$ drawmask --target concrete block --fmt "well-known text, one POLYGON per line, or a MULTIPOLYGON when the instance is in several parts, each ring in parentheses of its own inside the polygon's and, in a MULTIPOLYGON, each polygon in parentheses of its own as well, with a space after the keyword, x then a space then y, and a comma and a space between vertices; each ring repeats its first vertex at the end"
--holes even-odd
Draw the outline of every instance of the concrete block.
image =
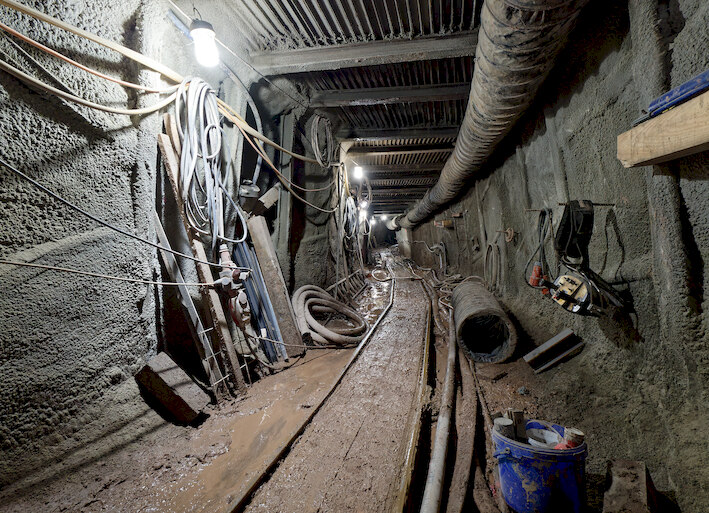
POLYGON ((138 373, 135 377, 136 381, 140 384, 172 414, 178 421, 188 423, 194 421, 210 401, 210 397, 173 361, 167 353, 161 352, 151 359, 138 373))
POLYGON ((610 460, 608 464, 607 477, 607 488, 604 496, 603 513, 657 513, 657 493, 647 468, 644 462, 628 460, 610 460))

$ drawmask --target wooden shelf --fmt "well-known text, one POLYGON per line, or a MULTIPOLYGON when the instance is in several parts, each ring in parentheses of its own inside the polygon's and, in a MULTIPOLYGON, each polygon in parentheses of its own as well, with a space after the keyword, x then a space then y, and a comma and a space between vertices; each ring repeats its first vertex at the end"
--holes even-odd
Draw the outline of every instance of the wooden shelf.
POLYGON ((626 132, 619 135, 617 139, 617 157, 626 168, 657 164, 709 149, 709 91, 708 91, 641 124, 626 132))

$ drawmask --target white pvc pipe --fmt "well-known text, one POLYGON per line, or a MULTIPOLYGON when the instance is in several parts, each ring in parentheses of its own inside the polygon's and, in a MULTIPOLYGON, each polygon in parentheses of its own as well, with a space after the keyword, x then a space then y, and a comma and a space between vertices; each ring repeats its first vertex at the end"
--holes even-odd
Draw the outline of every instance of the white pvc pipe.
POLYGON ((445 379, 440 408, 436 426, 436 432, 420 513, 438 513, 440 507, 445 471, 445 466, 448 449, 449 432, 453 408, 455 367, 457 353, 456 334, 452 310, 449 314, 449 347, 445 379))

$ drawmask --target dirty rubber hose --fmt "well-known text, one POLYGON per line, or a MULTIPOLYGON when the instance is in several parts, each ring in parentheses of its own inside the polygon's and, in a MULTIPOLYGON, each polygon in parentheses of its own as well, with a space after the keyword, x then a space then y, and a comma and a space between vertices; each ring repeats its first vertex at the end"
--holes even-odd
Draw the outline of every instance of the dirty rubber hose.
POLYGON ((444 165, 438 181, 406 215, 395 219, 396 228, 414 228, 442 206, 454 199, 465 186, 467 181, 481 169, 502 139, 506 136, 531 104, 539 88, 552 68, 581 9, 589 0, 484 0, 481 13, 481 22, 475 56, 475 66, 469 100, 454 150, 444 165))
POLYGON ((324 290, 314 285, 306 285, 297 289, 292 298, 292 303, 299 329, 304 336, 309 335, 315 344, 326 345, 339 345, 345 347, 355 345, 363 339, 369 327, 366 321, 352 308, 336 300, 324 290), (314 317, 314 313, 322 314, 329 313, 344 315, 354 326, 340 328, 326 327, 314 317))
POLYGON ((455 326, 457 338, 459 344, 468 358, 478 362, 500 363, 512 356, 516 346, 517 338, 515 327, 495 297, 479 282, 470 281, 459 284, 453 291, 451 300, 454 310, 455 326))

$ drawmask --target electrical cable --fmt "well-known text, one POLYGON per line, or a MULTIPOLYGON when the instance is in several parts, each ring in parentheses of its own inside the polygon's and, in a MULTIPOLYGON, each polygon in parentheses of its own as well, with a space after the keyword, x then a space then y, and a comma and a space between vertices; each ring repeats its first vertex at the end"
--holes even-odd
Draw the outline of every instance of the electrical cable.
POLYGON ((538 244, 535 250, 530 256, 523 270, 523 275, 524 281, 530 288, 541 289, 546 287, 532 285, 529 281, 527 272, 530 265, 538 253, 539 255, 539 261, 542 268, 541 270, 542 276, 548 276, 550 281, 554 282, 555 278, 550 274, 546 257, 545 242, 551 230, 553 237, 552 222, 552 209, 542 209, 539 213, 537 226, 538 244))
MULTIPOLYGON (((219 65, 225 74, 230 77, 233 82, 241 87, 246 99, 247 105, 254 117, 256 124, 256 130, 262 133, 263 129, 262 120, 258 109, 247 87, 238 75, 221 59, 219 65)), ((189 29, 178 17, 172 10, 168 10, 168 17, 183 35, 192 41, 192 37, 189 29)), ((256 162, 253 175, 251 180, 254 185, 257 184, 262 164, 262 157, 259 155, 256 162)), ((241 179, 237 177, 237 183, 241 183, 241 179)))
POLYGON ((236 269, 251 272, 252 269, 238 266, 226 266, 202 260, 169 248, 165 247, 115 226, 101 219, 55 193, 10 164, 0 157, 0 164, 15 174, 21 177, 50 196, 66 205, 94 221, 114 231, 160 250, 166 251, 175 255, 200 263, 221 269, 225 267, 232 269, 236 269))
POLYGON ((194 286, 213 287, 215 283, 176 282, 153 281, 135 278, 121 277, 74 269, 47 265, 16 261, 5 260, 3 259, 0 264, 43 269, 77 274, 94 277, 103 278, 134 283, 153 285, 176 286, 194 286))
MULTIPOLYGON (((5 40, 9 43, 28 60, 31 62, 44 73, 46 77, 53 81, 59 88, 70 94, 79 95, 69 87, 56 76, 56 74, 47 69, 47 68, 15 41, 6 33, 1 34, 5 40)), ((12 61, 11 57, 8 53, 3 51, 8 61, 12 61)), ((17 68, 21 68, 18 64, 17 68)), ((24 68, 23 71, 28 72, 24 68)), ((17 65, 17 62, 12 63, 17 65)))
POLYGON ((316 113, 311 124, 311 137, 315 156, 320 166, 325 168, 330 167, 333 151, 333 140, 332 125, 329 119, 316 113), (321 150, 319 140, 319 133, 321 123, 324 128, 326 139, 324 149, 321 150))
POLYGON ((227 118, 252 136, 282 152, 283 152, 301 161, 316 164, 318 164, 317 160, 293 152, 272 141, 257 131, 247 123, 245 119, 233 110, 233 108, 220 99, 217 99, 220 109, 220 110, 227 118))
MULTIPOLYGON (((158 61, 115 42, 74 26, 14 0, 0 0, 0 4, 27 15, 65 30, 117 52, 132 60, 157 72, 177 83, 181 83, 185 79, 182 75, 162 64, 158 61)), ((124 115, 143 115, 159 110, 170 103, 175 98, 171 96, 162 102, 144 109, 115 109, 90 102, 51 87, 0 60, 0 68, 47 91, 66 99, 96 109, 124 115)), ((225 102, 218 100, 220 111, 232 121, 254 137, 302 161, 317 164, 316 160, 295 153, 280 146, 255 130, 225 102)))
POLYGON ((243 214, 224 187, 223 155, 222 132, 215 91, 205 82, 197 77, 182 82, 178 89, 175 102, 175 115, 181 146, 179 173, 179 190, 181 195, 187 222, 194 231, 204 235, 211 235, 212 241, 211 246, 214 253, 220 240, 235 243, 244 242, 248 233, 246 221, 243 214), (242 227, 242 237, 236 241, 225 237, 224 196, 228 196, 236 210, 236 214, 240 219, 242 227))
POLYGON ((72 102, 97 110, 110 113, 132 116, 149 114, 157 111, 165 107, 174 101, 176 96, 174 92, 166 98, 148 107, 136 109, 126 109, 107 106, 92 102, 63 91, 47 84, 36 78, 27 74, 3 60, 0 58, 0 68, 8 73, 25 82, 31 84, 44 91, 55 95, 72 102))
POLYGON ((114 82, 123 86, 144 91, 147 93, 156 93, 165 94, 174 92, 178 86, 176 85, 164 88, 152 88, 129 82, 105 74, 82 64, 52 49, 0 22, 0 29, 43 51, 68 63, 76 67, 101 78, 114 82))
MULTIPOLYGON (((262 156, 264 160, 275 173, 286 189, 297 199, 309 206, 321 212, 330 214, 337 210, 337 205, 332 209, 325 209, 314 204, 308 201, 299 195, 292 189, 291 185, 295 185, 281 173, 278 170, 259 145, 247 137, 246 131, 243 130, 242 127, 237 125, 242 132, 245 138, 256 152, 262 156)), ((334 179, 332 183, 335 183, 334 179)))

